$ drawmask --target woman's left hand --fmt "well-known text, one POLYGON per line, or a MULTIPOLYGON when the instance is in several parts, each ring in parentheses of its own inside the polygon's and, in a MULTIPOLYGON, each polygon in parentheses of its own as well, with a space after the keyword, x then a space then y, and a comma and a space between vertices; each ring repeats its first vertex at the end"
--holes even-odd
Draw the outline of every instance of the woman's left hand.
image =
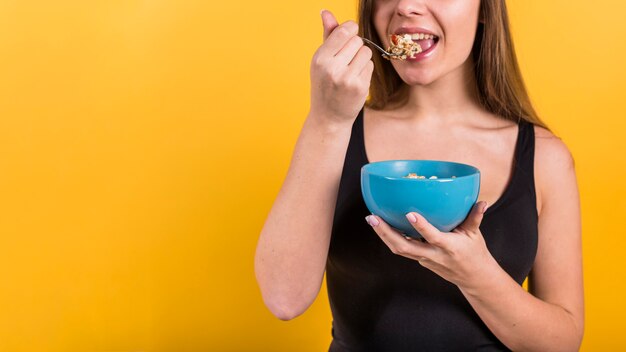
POLYGON ((408 238, 387 224, 379 216, 371 215, 365 218, 378 235, 395 254, 418 261, 420 265, 425 267, 461 288, 471 288, 479 284, 481 278, 486 278, 493 269, 499 266, 487 248, 479 227, 488 204, 482 201, 475 204, 465 221, 449 233, 441 232, 420 215, 414 212, 406 214, 407 218, 418 232, 423 236, 427 243, 414 239, 408 238))

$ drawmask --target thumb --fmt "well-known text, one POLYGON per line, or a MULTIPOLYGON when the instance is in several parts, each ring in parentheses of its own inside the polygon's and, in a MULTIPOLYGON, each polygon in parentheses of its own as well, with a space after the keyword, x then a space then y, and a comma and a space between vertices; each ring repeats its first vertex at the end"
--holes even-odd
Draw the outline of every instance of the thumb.
POLYGON ((468 216, 465 220, 459 227, 463 228, 463 229, 471 232, 479 230, 479 227, 482 221, 484 213, 487 208, 487 202, 483 201, 480 201, 473 206, 468 216))
POLYGON ((325 41, 333 30, 338 26, 338 22, 334 16, 330 11, 326 10, 322 10, 321 13, 324 31, 323 37, 324 41, 325 41))

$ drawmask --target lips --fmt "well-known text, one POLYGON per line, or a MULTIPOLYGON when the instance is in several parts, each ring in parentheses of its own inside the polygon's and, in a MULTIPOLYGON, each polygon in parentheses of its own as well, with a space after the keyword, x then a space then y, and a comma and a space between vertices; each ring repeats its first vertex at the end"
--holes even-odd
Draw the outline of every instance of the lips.
POLYGON ((422 27, 414 27, 404 26, 396 29, 393 33, 397 35, 410 35, 412 40, 417 43, 421 47, 422 51, 418 54, 414 55, 414 57, 408 57, 407 60, 410 61, 414 61, 423 59, 429 56, 436 46, 436 45, 439 40, 439 38, 434 32, 422 27))
POLYGON ((414 34, 418 34, 431 35, 437 37, 437 35, 433 32, 427 29, 419 27, 408 27, 404 26, 396 29, 393 33, 398 35, 409 34, 413 35, 414 34))

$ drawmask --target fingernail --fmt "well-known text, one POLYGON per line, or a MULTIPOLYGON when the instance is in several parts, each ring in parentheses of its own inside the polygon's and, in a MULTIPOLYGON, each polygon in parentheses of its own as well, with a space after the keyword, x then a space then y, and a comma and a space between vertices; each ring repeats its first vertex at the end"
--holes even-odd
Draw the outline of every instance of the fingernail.
POLYGON ((487 202, 483 202, 483 204, 481 210, 481 214, 484 214, 486 212, 487 208, 487 202))
POLYGON ((413 223, 417 223, 417 216, 416 218, 415 214, 411 213, 408 213, 407 212, 406 217, 409 221, 409 222, 413 223))
POLYGON ((367 222, 370 226, 374 227, 378 225, 379 225, 379 221, 378 221, 375 216, 369 215, 365 217, 365 218, 367 222))
POLYGON ((323 15, 323 12, 326 10, 324 9, 323 8, 320 12, 320 15, 323 15))

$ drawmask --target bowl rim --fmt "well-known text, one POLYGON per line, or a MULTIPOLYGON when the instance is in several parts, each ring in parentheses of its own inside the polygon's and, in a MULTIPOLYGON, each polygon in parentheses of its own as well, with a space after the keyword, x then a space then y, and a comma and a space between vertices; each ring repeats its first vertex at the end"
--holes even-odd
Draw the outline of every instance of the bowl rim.
POLYGON ((466 178, 475 177, 475 175, 480 175, 480 170, 474 166, 467 164, 456 162, 440 160, 424 159, 395 159, 391 160, 385 160, 367 163, 361 167, 361 171, 370 175, 376 177, 392 180, 410 181, 418 181, 422 182, 426 181, 441 182, 450 182, 454 180, 462 179, 466 178), (420 161, 435 162, 449 164, 453 164, 468 167, 474 170, 474 172, 470 174, 463 176, 459 176, 454 178, 450 177, 445 177, 434 179, 427 178, 423 179, 419 179, 411 178, 400 177, 386 176, 375 173, 369 170, 371 168, 370 165, 387 163, 394 162, 408 162, 420 161))

